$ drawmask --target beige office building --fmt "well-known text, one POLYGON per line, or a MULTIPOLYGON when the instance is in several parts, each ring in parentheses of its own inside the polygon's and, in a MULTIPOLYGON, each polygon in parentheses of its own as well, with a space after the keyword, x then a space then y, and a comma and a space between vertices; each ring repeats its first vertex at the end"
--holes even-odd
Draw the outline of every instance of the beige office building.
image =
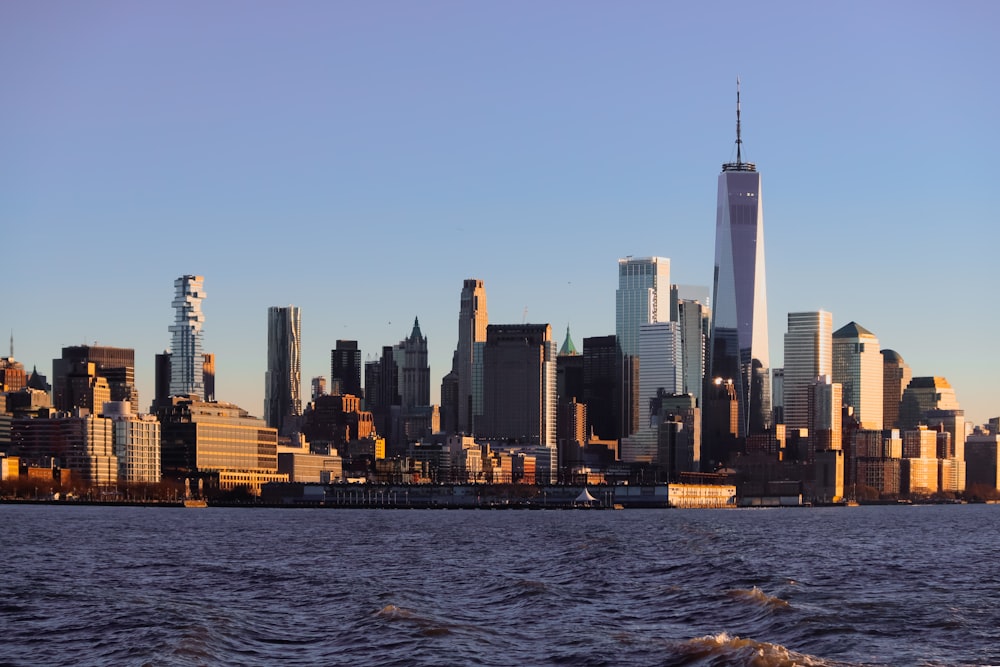
POLYGON ((833 333, 833 382, 840 383, 843 391, 843 404, 852 407, 854 415, 863 429, 883 429, 884 360, 881 352, 878 338, 868 330, 853 321, 833 333))

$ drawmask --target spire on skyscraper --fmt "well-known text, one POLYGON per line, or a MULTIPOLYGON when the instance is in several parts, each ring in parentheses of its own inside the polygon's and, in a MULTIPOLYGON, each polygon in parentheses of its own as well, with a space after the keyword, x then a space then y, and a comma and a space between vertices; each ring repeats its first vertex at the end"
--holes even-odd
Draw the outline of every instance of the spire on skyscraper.
POLYGON ((742 143, 741 134, 741 115, 740 92, 740 79, 738 75, 737 79, 736 96, 736 142, 737 154, 735 163, 725 163, 723 166, 723 171, 755 171, 755 164, 742 161, 741 148, 742 143))
POLYGON ((741 160, 740 87, 737 79, 737 162, 723 164, 718 180, 714 284, 712 300, 713 313, 709 357, 709 378, 733 381, 738 403, 738 437, 763 433, 769 428, 771 419, 770 389, 761 179, 754 164, 741 160))

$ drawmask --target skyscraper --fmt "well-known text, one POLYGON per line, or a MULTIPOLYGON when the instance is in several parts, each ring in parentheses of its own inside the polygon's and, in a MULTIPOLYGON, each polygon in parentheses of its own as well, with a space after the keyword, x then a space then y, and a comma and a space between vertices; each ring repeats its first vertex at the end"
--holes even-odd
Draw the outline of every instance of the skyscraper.
MULTIPOLYGON (((458 377, 458 418, 457 431, 465 433, 473 433, 474 394, 481 398, 482 387, 475 387, 474 376, 474 360, 476 356, 476 344, 485 343, 487 334, 488 318, 486 294, 483 281, 478 279, 465 279, 460 299, 459 327, 456 366, 458 377)), ((475 375, 481 377, 481 372, 475 375)))
POLYGON ((893 350, 887 349, 881 351, 883 358, 883 428, 890 429, 899 428, 899 412, 903 393, 912 379, 912 371, 899 354, 893 350))
POLYGON ((833 365, 833 382, 842 384, 844 405, 850 406, 861 428, 874 430, 883 429, 883 361, 878 338, 871 332, 853 321, 833 333, 832 353, 833 365))
POLYGON ((421 332, 418 318, 415 317, 413 328, 409 337, 399 343, 398 347, 400 351, 401 385, 400 393, 404 409, 428 406, 430 402, 430 371, 428 363, 428 349, 427 338, 421 332))
POLYGON ((826 311, 788 313, 788 329, 784 339, 784 413, 786 428, 791 429, 809 429, 808 403, 810 387, 819 376, 832 376, 832 314, 826 311))
POLYGON ((498 440, 511 440, 519 443, 552 448, 556 448, 556 343, 551 338, 551 327, 546 324, 509 324, 505 325, 489 325, 484 352, 484 404, 481 435, 498 440))
POLYGON ((356 340, 337 340, 335 349, 331 351, 331 370, 329 391, 331 395, 351 395, 364 399, 361 377, 361 353, 356 340))
POLYGON ((265 391, 264 414, 267 425, 278 430, 279 434, 285 435, 289 419, 302 415, 301 394, 301 313, 299 307, 269 307, 267 325, 268 349, 267 370, 265 376, 265 391))
POLYGON ((618 260, 618 288, 616 292, 616 337, 622 356, 639 356, 639 332, 642 324, 670 321, 670 311, 668 299, 670 287, 669 269, 670 265, 669 259, 660 257, 651 257, 639 258, 628 257, 618 260))
POLYGON ((683 388, 682 365, 682 351, 678 324, 674 322, 660 322, 641 325, 639 338, 640 350, 639 358, 640 362, 639 381, 640 386, 639 405, 639 431, 652 428, 650 421, 650 404, 658 395, 682 393, 683 388))
POLYGON ((658 257, 634 258, 630 256, 618 260, 618 272, 619 284, 616 294, 616 338, 622 370, 620 390, 621 422, 620 427, 622 436, 628 436, 640 428, 639 346, 639 333, 641 325, 669 321, 671 313, 670 292, 669 259, 658 257))
POLYGON ((204 316, 201 310, 201 303, 206 295, 203 288, 204 277, 196 275, 184 275, 174 280, 175 294, 172 305, 175 310, 175 323, 169 327, 172 337, 170 366, 171 370, 170 395, 191 395, 205 397, 203 373, 202 330, 204 322, 204 316))
POLYGON ((769 429, 771 414, 769 378, 769 361, 761 179, 754 164, 742 161, 741 145, 739 81, 737 83, 736 162, 723 164, 718 184, 715 261, 712 304, 713 314, 710 347, 709 378, 722 378, 733 382, 737 397, 739 438, 769 429))
POLYGON ((587 406, 588 434, 592 433, 600 438, 616 440, 620 437, 621 417, 621 393, 620 389, 622 365, 617 349, 616 336, 608 336, 583 338, 583 401, 587 406))

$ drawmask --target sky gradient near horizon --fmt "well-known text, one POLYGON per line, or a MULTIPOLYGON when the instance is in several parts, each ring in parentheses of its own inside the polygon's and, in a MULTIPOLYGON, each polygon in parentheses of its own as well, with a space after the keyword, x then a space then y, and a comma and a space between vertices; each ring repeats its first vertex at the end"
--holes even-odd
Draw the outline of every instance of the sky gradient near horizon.
POLYGON ((428 340, 434 401, 456 345, 459 296, 464 278, 484 279, 491 323, 548 322, 560 344, 569 325, 575 342, 614 333, 618 257, 668 256, 674 284, 712 285, 717 175, 735 155, 735 79, 742 78, 743 154, 762 174, 771 363, 780 368, 788 311, 831 310, 835 329, 855 320, 904 357, 916 376, 945 376, 973 422, 1000 415, 996 252, 1000 239, 995 179, 990 176, 1000 153, 997 125, 1000 5, 990 2, 711 3, 609 2, 108 2, 89 2, 8 2, 0 5, 0 228, 8 283, 0 302, 1 355, 13 331, 15 359, 48 375, 63 346, 90 343, 134 348, 142 409, 153 399, 153 355, 169 348, 174 278, 189 273, 205 275, 205 350, 217 354, 217 397, 262 415, 268 306, 293 304, 302 308, 304 399, 312 376, 327 375, 336 339, 357 339, 365 360, 408 336, 416 316, 428 340))

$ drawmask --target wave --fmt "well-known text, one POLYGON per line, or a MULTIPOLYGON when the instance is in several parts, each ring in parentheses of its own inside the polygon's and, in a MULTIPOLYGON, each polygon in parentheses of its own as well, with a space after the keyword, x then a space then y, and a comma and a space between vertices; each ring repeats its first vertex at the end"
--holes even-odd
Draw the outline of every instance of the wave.
POLYGON ((716 635, 693 638, 674 647, 677 653, 675 661, 669 661, 665 664, 675 667, 712 667, 724 665, 728 666, 763 667, 834 667, 845 664, 826 661, 820 658, 796 652, 780 645, 720 633, 716 635))
POLYGON ((754 586, 750 589, 733 589, 726 592, 726 595, 734 599, 755 603, 771 609, 789 608, 790 602, 774 596, 769 596, 756 586, 754 586))
POLYGON ((428 636, 438 636, 451 634, 452 630, 446 623, 442 623, 435 619, 418 615, 411 611, 392 604, 388 604, 376 613, 375 616, 389 621, 408 623, 417 628, 421 635, 428 636))

